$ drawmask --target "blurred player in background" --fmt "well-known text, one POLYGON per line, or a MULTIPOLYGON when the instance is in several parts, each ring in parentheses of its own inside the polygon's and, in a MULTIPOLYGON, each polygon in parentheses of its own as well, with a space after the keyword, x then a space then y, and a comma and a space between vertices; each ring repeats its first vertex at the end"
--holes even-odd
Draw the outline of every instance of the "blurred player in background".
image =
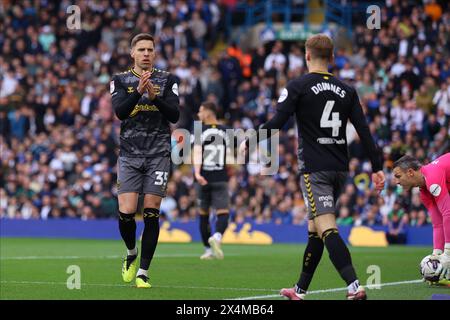
MULTIPOLYGON (((344 186, 348 171, 348 159, 346 133, 346 124, 349 119, 355 127, 371 159, 373 172, 372 178, 377 189, 381 191, 385 182, 381 155, 373 140, 355 89, 334 77, 328 70, 328 65, 332 62, 334 45, 327 35, 319 34, 309 38, 306 43, 306 60, 309 73, 289 82, 279 96, 276 115, 259 129, 281 129, 291 116, 295 114, 298 127, 298 150, 299 170, 302 175, 301 185, 309 217, 308 225, 309 237, 303 260, 303 268, 299 279, 294 288, 282 289, 279 294, 293 300, 303 300, 323 253, 324 246, 326 246, 332 263, 348 286, 347 300, 363 300, 367 298, 364 288, 360 285, 352 263, 350 253, 339 233, 336 225, 335 206, 344 186)), ((248 139, 241 146, 241 152, 248 149, 248 139)))
POLYGON ((414 157, 406 155, 401 158, 394 163, 393 173, 397 183, 407 190, 416 187, 420 187, 420 198, 430 214, 433 227, 433 249, 432 258, 440 261, 442 265, 442 279, 439 283, 446 284, 450 284, 450 196, 449 192, 450 188, 450 153, 446 153, 429 164, 424 166, 414 157))
POLYGON ((224 255, 221 247, 222 237, 228 225, 229 213, 228 176, 226 169, 227 148, 229 144, 225 126, 219 124, 216 115, 218 111, 216 105, 212 102, 203 102, 199 108, 198 117, 202 124, 202 128, 201 141, 194 141, 194 172, 197 183, 197 194, 200 217, 200 230, 203 243, 205 247, 205 253, 200 257, 202 260, 215 259, 223 259, 224 255), (211 207, 214 208, 217 216, 215 232, 211 237, 211 232, 209 215, 211 207))
POLYGON ((148 34, 138 34, 131 40, 131 56, 134 60, 134 67, 127 71, 114 75, 110 85, 110 90, 112 97, 112 105, 117 116, 121 120, 120 141, 120 152, 118 160, 118 173, 117 182, 119 209, 119 230, 128 250, 122 269, 122 274, 124 282, 130 282, 136 277, 136 284, 138 288, 150 288, 148 270, 157 245, 159 233, 159 212, 161 200, 165 195, 170 166, 171 135, 170 124, 178 122, 179 112, 178 85, 174 76, 167 72, 154 68, 153 64, 155 57, 155 46, 153 37, 148 34), (136 274, 138 262, 138 251, 136 245, 136 229, 135 214, 137 210, 138 198, 140 193, 144 194, 144 208, 143 212, 144 226, 141 248, 141 255, 139 269, 136 274))

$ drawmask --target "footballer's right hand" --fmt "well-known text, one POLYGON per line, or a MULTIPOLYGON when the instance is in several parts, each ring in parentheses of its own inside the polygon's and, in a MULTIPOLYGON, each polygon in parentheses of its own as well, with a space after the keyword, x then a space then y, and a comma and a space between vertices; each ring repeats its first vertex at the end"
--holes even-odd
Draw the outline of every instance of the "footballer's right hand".
POLYGON ((385 182, 385 176, 383 171, 381 170, 375 173, 372 173, 372 180, 375 185, 375 188, 378 192, 379 195, 384 188, 385 182))
POLYGON ((430 260, 438 260, 442 266, 442 270, 440 271, 441 279, 443 279, 450 280, 450 256, 444 253, 440 254, 433 254, 430 256, 430 260))
POLYGON ((440 261, 440 254, 438 254, 432 253, 430 256, 430 260, 435 260, 440 261))
POLYGON ((197 174, 196 172, 195 177, 198 183, 202 186, 206 185, 207 183, 208 185, 208 181, 200 174, 197 174))
POLYGON ((246 139, 240 144, 239 149, 238 151, 241 156, 245 158, 246 154, 248 151, 247 141, 246 139))
POLYGON ((148 82, 151 75, 151 72, 149 71, 144 71, 141 75, 140 80, 138 85, 137 90, 141 95, 147 90, 148 82))
POLYGON ((442 253, 444 254, 439 255, 439 260, 442 266, 442 278, 447 279, 445 280, 450 280, 450 256, 446 253, 442 253))

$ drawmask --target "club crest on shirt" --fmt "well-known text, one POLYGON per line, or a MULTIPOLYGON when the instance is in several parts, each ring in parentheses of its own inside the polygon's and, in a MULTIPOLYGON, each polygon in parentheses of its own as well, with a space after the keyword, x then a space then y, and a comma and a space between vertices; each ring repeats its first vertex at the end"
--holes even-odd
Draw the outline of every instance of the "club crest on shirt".
POLYGON ((429 189, 430 193, 434 196, 437 197, 440 195, 442 189, 440 185, 436 184, 432 184, 429 189))

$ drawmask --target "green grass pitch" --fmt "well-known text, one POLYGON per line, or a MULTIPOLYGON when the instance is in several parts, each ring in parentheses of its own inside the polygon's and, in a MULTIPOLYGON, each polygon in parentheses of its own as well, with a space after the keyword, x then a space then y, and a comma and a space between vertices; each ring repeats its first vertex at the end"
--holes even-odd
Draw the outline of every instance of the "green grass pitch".
MULTIPOLYGON (((150 269, 151 289, 136 289, 133 284, 122 283, 121 275, 122 255, 126 252, 121 241, 101 240, 41 239, 0 238, 0 299, 110 299, 185 300, 252 299, 281 299, 278 295, 279 288, 292 286, 297 280, 304 245, 286 244, 276 244, 268 246, 244 245, 224 245, 225 260, 217 260, 203 261, 198 258, 204 250, 200 243, 180 244, 159 244, 150 269), (72 265, 79 266, 81 275, 81 289, 67 289, 67 280, 72 275, 67 273, 67 268, 72 265)), ((450 288, 440 287, 431 287, 420 281, 418 265, 422 258, 431 252, 431 248, 391 246, 387 248, 350 248, 354 264, 361 282, 364 286, 378 266, 380 271, 381 289, 367 289, 369 299, 398 299, 402 300, 421 299, 430 299, 432 294, 450 294, 450 288)), ((325 251, 310 288, 311 293, 307 299, 345 299, 345 284, 333 267, 325 251)))

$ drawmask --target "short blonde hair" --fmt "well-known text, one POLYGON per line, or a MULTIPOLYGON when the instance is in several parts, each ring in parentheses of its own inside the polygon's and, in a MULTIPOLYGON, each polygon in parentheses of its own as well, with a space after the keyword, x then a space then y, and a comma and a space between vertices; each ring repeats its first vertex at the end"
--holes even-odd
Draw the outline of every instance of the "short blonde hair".
POLYGON ((324 34, 317 34, 308 38, 305 44, 306 48, 311 55, 312 59, 320 59, 324 60, 331 61, 333 55, 334 47, 332 39, 328 36, 324 34))

